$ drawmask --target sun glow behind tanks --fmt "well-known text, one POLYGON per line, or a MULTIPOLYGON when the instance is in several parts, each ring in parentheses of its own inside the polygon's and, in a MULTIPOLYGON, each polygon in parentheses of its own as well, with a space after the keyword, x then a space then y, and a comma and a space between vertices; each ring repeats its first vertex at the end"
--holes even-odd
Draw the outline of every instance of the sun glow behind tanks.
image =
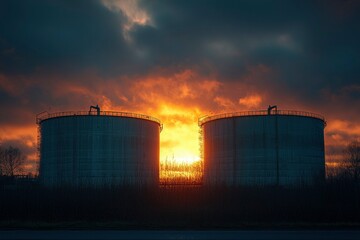
MULTIPOLYGON (((178 143, 172 150, 176 151, 172 154, 165 155, 167 150, 171 150, 167 148, 161 150, 160 171, 160 182, 164 184, 197 184, 201 182, 203 173, 203 169, 202 162, 199 156, 199 145, 197 133, 196 131, 192 138, 181 138, 180 136, 178 143), (190 143, 195 142, 192 144, 190 143)), ((172 131, 177 131, 182 129, 187 126, 181 126, 181 129, 173 128, 172 131)))
POLYGON ((200 161, 199 140, 199 128, 197 122, 198 118, 202 113, 197 109, 189 109, 185 107, 175 106, 163 104, 156 115, 162 122, 164 127, 160 135, 160 182, 163 183, 179 184, 184 183, 200 183, 202 176, 202 162, 200 161))

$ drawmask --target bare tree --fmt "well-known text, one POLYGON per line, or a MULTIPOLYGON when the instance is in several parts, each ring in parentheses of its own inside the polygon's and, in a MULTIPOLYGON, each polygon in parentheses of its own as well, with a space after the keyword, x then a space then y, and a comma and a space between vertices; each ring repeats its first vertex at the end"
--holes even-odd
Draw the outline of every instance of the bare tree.
POLYGON ((351 142, 347 145, 347 146, 344 151, 344 162, 343 160, 344 167, 346 170, 346 172, 357 184, 360 180, 360 142, 356 140, 351 142))
POLYGON ((20 149, 15 147, 9 146, 9 147, 2 150, 2 156, 1 165, 2 175, 11 176, 13 176, 22 172, 22 168, 24 164, 25 160, 25 156, 22 153, 20 149))

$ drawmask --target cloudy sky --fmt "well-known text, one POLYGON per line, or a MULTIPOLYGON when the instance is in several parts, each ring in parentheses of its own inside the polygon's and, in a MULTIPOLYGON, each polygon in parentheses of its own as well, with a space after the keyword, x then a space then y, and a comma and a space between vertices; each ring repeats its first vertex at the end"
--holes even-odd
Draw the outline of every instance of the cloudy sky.
POLYGON ((17 145, 29 156, 29 170, 36 159, 36 114, 43 111, 87 110, 90 105, 99 104, 103 110, 126 111, 148 114, 158 118, 165 124, 161 137, 161 159, 174 155, 176 159, 190 161, 198 159, 198 135, 197 120, 199 116, 217 113, 264 109, 270 104, 278 105, 279 109, 293 109, 320 113, 326 117, 325 141, 328 161, 333 161, 346 143, 360 137, 360 1, 336 1, 253 1, 199 1, 151 0, 147 1, 83 0, 2 0, 0 5, 0 142, 4 145, 17 145))

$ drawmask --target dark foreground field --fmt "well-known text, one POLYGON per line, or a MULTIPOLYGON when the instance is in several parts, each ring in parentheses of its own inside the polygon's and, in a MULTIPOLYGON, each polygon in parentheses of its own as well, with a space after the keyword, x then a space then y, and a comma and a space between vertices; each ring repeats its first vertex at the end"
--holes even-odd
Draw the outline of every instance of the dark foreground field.
POLYGON ((89 188, 69 188, 47 189, 33 184, 0 188, 0 229, 16 229, 20 228, 37 229, 262 229, 267 228, 318 229, 347 228, 358 229, 360 225, 360 189, 358 185, 345 182, 328 182, 319 186, 290 188, 267 187, 249 188, 244 187, 234 188, 219 187, 215 188, 209 188, 198 186, 188 186, 145 188, 138 188, 124 187, 95 189, 89 188))
POLYGON ((246 240, 250 239, 265 240, 284 240, 282 239, 315 240, 323 239, 332 240, 356 240, 360 239, 360 231, 0 231, 0 239, 19 240, 30 239, 35 239, 39 240, 46 239, 50 240, 55 239, 70 239, 75 240, 79 239, 104 240, 110 239, 145 240, 179 239, 208 240, 214 239, 231 240, 239 239, 246 240))

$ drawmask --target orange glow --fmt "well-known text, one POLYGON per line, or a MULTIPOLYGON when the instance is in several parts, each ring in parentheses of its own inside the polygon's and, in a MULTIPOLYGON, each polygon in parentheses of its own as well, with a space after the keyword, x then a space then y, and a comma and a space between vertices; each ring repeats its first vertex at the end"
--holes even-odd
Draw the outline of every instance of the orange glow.
POLYGON ((360 125, 355 123, 350 123, 352 122, 336 119, 327 124, 327 130, 329 131, 333 131, 340 130, 343 132, 348 133, 346 134, 360 135, 360 125))
POLYGON ((164 160, 167 158, 174 157, 178 163, 191 163, 199 160, 199 155, 198 128, 196 118, 197 120, 198 114, 196 111, 188 111, 184 109, 163 105, 159 113, 164 124, 164 128, 161 134, 161 142, 160 159, 164 160))
POLYGON ((207 99, 214 99, 213 93, 221 86, 216 80, 200 78, 196 73, 191 70, 186 70, 167 77, 162 74, 155 74, 144 79, 137 80, 130 86, 132 99, 129 97, 124 97, 121 93, 117 94, 123 99, 126 98, 126 105, 128 104, 130 108, 120 107, 129 111, 134 111, 134 108, 141 112, 155 117, 161 120, 163 124, 163 129, 160 136, 160 181, 164 183, 185 182, 200 182, 202 175, 202 163, 200 158, 199 143, 199 128, 197 122, 199 117, 205 114, 204 107, 200 105, 207 99))
POLYGON ((197 119, 201 113, 196 109, 191 110, 184 108, 178 107, 163 103, 159 108, 157 115, 162 120, 164 128, 160 136, 160 181, 169 183, 170 182, 199 182, 202 175, 201 168, 198 167, 201 166, 199 154, 199 138, 198 134, 199 130, 197 123, 197 119))
POLYGON ((18 140, 22 140, 22 141, 26 143, 24 144, 30 147, 35 146, 36 142, 35 140, 36 134, 36 130, 37 128, 35 124, 35 119, 33 125, 20 127, 16 126, 9 126, 0 128, 0 135, 1 133, 0 139, 1 141, 18 140))
POLYGON ((255 108, 259 106, 262 101, 262 99, 260 95, 249 95, 251 96, 244 97, 239 99, 239 104, 243 105, 250 108, 255 108))

